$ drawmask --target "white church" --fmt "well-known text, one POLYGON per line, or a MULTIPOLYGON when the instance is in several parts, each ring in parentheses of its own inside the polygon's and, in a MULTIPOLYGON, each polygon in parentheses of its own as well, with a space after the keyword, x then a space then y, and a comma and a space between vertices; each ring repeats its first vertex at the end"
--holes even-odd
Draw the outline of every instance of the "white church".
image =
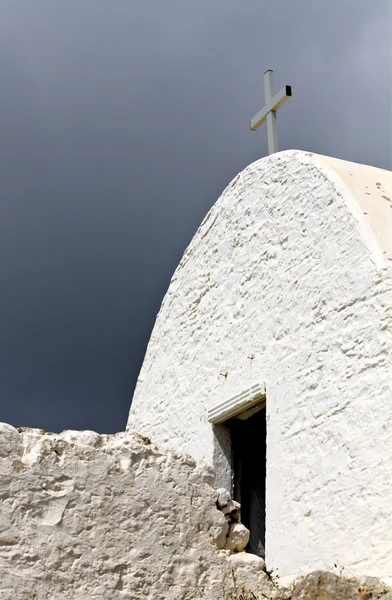
POLYGON ((389 526, 392 504, 392 172, 298 151, 285 151, 263 159, 249 166, 233 180, 203 221, 172 278, 152 334, 132 404, 128 425, 163 448, 189 454, 214 468, 218 485, 228 488, 242 504, 243 521, 251 530, 250 551, 266 556, 266 563, 287 577, 303 569, 325 568, 334 561, 373 575, 392 575, 392 534, 389 526))
MULTIPOLYGON (((241 504, 242 521, 251 531, 248 551, 266 558, 267 564, 284 576, 337 563, 377 576, 392 576, 392 536, 389 525, 392 507, 392 172, 295 150, 276 153, 249 166, 232 181, 201 224, 175 272, 157 318, 137 384, 127 427, 148 437, 161 448, 187 454, 213 468, 217 486, 227 488, 241 504)), ((289 86, 271 101, 266 80, 267 107, 252 123, 263 122, 270 111, 280 106, 289 86)), ((268 124, 270 151, 274 153, 274 122, 268 124)))
POLYGON ((267 119, 271 155, 250 165, 231 182, 201 224, 172 277, 155 324, 137 383, 126 432, 109 437, 81 431, 50 435, 37 431, 19 431, 4 425, 0 432, 0 472, 12 489, 13 504, 2 503, 4 519, 0 523, 0 575, 15 599, 23 579, 42 599, 51 597, 42 574, 49 572, 47 564, 60 553, 55 582, 74 598, 207 598, 211 600, 233 597, 216 592, 218 584, 223 588, 231 571, 224 561, 256 570, 264 557, 269 570, 288 580, 317 569, 330 570, 335 565, 352 573, 392 579, 392 307, 392 172, 301 151, 276 152, 276 111, 292 92, 288 86, 275 97, 267 81, 267 106, 251 123, 255 130, 267 119), (246 552, 231 556, 229 550, 211 551, 210 537, 227 523, 217 508, 213 488, 225 488, 241 505, 241 520, 251 533, 246 552), (4 543, 19 577, 1 561, 4 543), (21 557, 27 546, 35 562, 24 563, 21 557), (8 536, 2 546, 2 525, 8 536), (68 569, 60 567, 71 556, 68 569))

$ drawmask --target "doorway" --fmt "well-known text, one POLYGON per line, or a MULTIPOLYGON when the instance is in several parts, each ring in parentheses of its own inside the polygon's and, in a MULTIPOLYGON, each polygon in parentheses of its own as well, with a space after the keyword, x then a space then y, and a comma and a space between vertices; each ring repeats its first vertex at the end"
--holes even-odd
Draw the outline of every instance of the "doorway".
POLYGON ((241 521, 250 531, 250 540, 246 550, 265 559, 266 496, 266 410, 265 406, 247 418, 245 413, 227 422, 231 431, 231 440, 234 486, 234 497, 241 505, 241 521))

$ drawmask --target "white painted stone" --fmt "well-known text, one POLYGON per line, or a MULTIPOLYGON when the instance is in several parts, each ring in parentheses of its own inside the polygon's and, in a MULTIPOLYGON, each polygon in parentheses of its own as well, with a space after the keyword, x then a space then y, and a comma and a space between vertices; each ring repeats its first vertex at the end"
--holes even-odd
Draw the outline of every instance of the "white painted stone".
POLYGON ((237 501, 231 500, 226 506, 222 508, 222 511, 224 515, 231 515, 229 514, 234 513, 238 514, 240 510, 240 505, 237 501))
POLYGON ((244 552, 236 553, 230 555, 230 564, 238 568, 247 568, 251 567, 255 570, 259 571, 263 571, 267 568, 265 562, 262 558, 255 555, 244 552))
POLYGON ((150 437, 161 449, 188 453, 200 464, 214 465, 214 432, 207 418, 208 410, 259 381, 265 381, 267 393, 268 444, 267 461, 267 565, 283 576, 292 576, 315 569, 331 569, 335 562, 355 572, 384 577, 392 575, 392 538, 388 525, 392 492, 392 374, 391 370, 392 244, 392 173, 375 168, 290 150, 253 163, 235 178, 205 218, 175 272, 157 318, 135 392, 128 427, 150 437))
POLYGON ((277 598, 278 590, 268 581, 264 572, 251 563, 245 577, 243 564, 230 561, 230 552, 217 549, 217 538, 226 530, 220 545, 225 544, 228 527, 226 518, 216 505, 217 493, 206 481, 210 475, 186 457, 160 454, 152 445, 135 436, 126 434, 98 435, 91 432, 65 432, 61 434, 45 434, 37 430, 24 430, 20 433, 12 427, 0 425, 0 448, 8 448, 9 439, 16 453, 1 451, 0 460, 0 598, 6 600, 115 600, 128 598, 134 600, 224 600, 234 597, 234 589, 244 589, 256 599, 277 598))
POLYGON ((22 453, 22 446, 20 440, 20 435, 17 429, 5 423, 0 423, 0 457, 5 458, 14 456, 15 458, 22 453))
MULTIPOLYGON (((255 555, 249 554, 245 552, 230 554, 229 561, 233 571, 233 576, 235 580, 235 587, 238 599, 253 600, 251 596, 247 596, 243 591, 249 586, 249 582, 256 580, 261 580, 266 583, 268 581, 268 577, 265 571, 265 563, 263 559, 255 555)), ((276 600, 281 597, 278 588, 269 592, 272 598, 276 598, 276 600)), ((289 599, 291 594, 282 594, 282 598, 289 599)), ((223 600, 230 599, 229 594, 223 600)), ((234 600, 236 597, 234 594, 234 600)))
POLYGON ((239 523, 234 523, 230 525, 230 527, 226 543, 226 549, 231 551, 242 552, 245 548, 249 541, 250 532, 243 524, 239 523))
POLYGON ((231 496, 229 492, 224 488, 219 488, 217 491, 218 495, 217 502, 218 506, 222 509, 228 505, 231 501, 231 496))

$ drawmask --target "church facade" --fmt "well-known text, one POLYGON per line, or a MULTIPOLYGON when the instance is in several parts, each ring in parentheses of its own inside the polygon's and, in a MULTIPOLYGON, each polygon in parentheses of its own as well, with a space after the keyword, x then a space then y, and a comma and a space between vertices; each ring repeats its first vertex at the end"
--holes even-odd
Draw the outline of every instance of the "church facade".
POLYGON ((152 334, 131 407, 128 429, 150 438, 160 450, 189 455, 199 464, 212 467, 216 487, 225 487, 242 503, 242 519, 252 532, 248 551, 266 558, 267 566, 284 579, 316 569, 332 569, 335 565, 349 572, 385 577, 392 576, 392 536, 389 531, 392 491, 392 335, 392 172, 297 151, 276 153, 249 166, 232 181, 204 220, 185 253, 171 281, 152 334))

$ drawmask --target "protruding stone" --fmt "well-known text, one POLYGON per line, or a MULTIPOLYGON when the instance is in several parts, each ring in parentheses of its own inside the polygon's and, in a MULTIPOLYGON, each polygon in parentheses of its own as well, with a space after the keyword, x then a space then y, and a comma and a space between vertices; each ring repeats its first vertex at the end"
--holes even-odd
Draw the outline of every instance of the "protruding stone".
POLYGON ((81 431, 69 430, 65 430, 58 436, 62 439, 68 443, 75 444, 79 446, 90 446, 94 447, 98 446, 101 442, 101 436, 97 433, 93 431, 87 430, 81 431))
POLYGON ((232 514, 231 513, 239 511, 240 507, 240 504, 237 502, 233 500, 230 500, 228 504, 222 508, 222 510, 223 514, 228 515, 232 514))
POLYGON ((260 557, 256 555, 245 552, 239 552, 231 555, 229 559, 231 564, 233 568, 251 568, 256 571, 265 571, 266 567, 265 561, 260 557))
POLYGON ((224 515, 216 510, 218 517, 213 531, 212 532, 212 537, 214 542, 219 549, 224 549, 226 545, 227 536, 229 532, 229 524, 224 515))
POLYGON ((226 549, 233 551, 242 552, 245 548, 249 541, 250 533, 248 529, 244 525, 240 523, 235 523, 230 526, 229 532, 226 543, 226 549))
POLYGON ((23 452, 21 436, 17 429, 10 425, 5 423, 0 423, 0 458, 6 458, 12 455, 17 456, 21 456, 23 452))
POLYGON ((224 488, 219 488, 217 491, 218 495, 217 502, 218 508, 222 509, 228 505, 231 501, 231 497, 229 492, 224 488))

